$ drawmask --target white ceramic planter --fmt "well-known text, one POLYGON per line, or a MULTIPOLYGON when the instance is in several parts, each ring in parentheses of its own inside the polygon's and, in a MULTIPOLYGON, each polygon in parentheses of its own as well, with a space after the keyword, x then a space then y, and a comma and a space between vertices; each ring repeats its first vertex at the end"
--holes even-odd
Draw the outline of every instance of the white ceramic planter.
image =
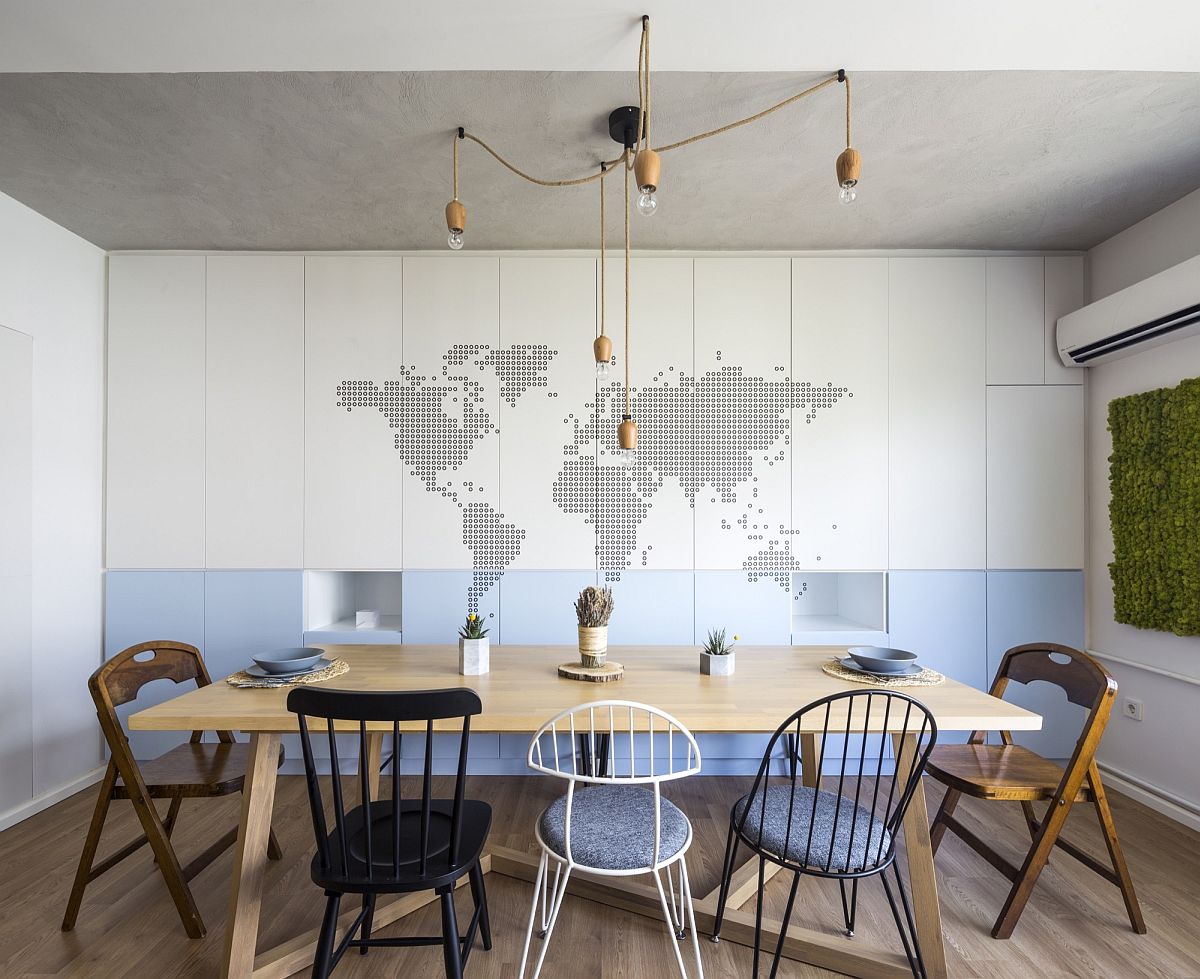
POLYGON ((459 671, 461 675, 480 675, 488 673, 490 668, 490 660, 489 639, 485 637, 480 639, 459 639, 459 671))
POLYGON ((735 671, 735 653, 731 652, 724 655, 713 655, 703 651, 700 654, 700 670, 703 675, 720 676, 732 675, 735 671))

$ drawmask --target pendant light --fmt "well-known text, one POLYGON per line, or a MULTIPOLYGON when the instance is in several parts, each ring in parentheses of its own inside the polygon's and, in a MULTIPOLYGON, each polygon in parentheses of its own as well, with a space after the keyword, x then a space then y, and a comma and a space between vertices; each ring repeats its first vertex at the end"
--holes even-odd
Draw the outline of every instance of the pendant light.
POLYGON ((462 250, 464 243, 463 234, 466 222, 466 209, 458 197, 458 144, 465 136, 465 130, 460 126, 452 141, 453 199, 445 206, 445 215, 448 232, 447 244, 453 251, 462 250))
POLYGON ((661 163, 659 155, 650 146, 650 58, 649 47, 650 33, 649 16, 643 16, 643 28, 639 53, 639 81, 640 121, 637 150, 634 160, 635 181, 639 192, 637 207, 639 213, 647 217, 655 215, 658 205, 656 194, 660 181, 661 163))
POLYGON ((855 189, 859 180, 861 168, 861 154, 851 146, 851 100, 850 81, 843 68, 838 71, 838 81, 845 85, 846 123, 846 147, 838 157, 836 163, 836 171, 839 188, 839 198, 842 203, 848 205, 854 202, 857 195, 855 189))
POLYGON ((600 276, 600 297, 599 333, 593 344, 593 349, 597 381, 606 381, 609 375, 612 355, 612 343, 605 331, 605 188, 604 174, 607 170, 607 165, 601 162, 599 183, 600 195, 600 254, 599 258, 600 276))
POLYGON ((624 183, 624 279, 625 319, 624 354, 624 412, 618 430, 619 458, 621 465, 627 468, 633 466, 636 460, 638 430, 631 413, 630 378, 630 339, 631 331, 630 308, 630 262, 631 250, 630 227, 630 201, 629 166, 627 161, 623 166, 624 183))
POLYGON ((609 134, 624 149, 618 158, 600 163, 599 170, 577 178, 546 180, 533 175, 516 166, 478 136, 459 127, 454 135, 452 161, 453 196, 445 209, 449 248, 457 251, 463 247, 467 212, 458 195, 458 142, 470 139, 517 177, 543 188, 569 188, 596 181, 600 183, 600 307, 599 330, 593 342, 593 358, 598 383, 609 379, 614 347, 605 330, 605 178, 611 167, 621 164, 624 180, 625 337, 624 342, 624 409, 618 429, 618 458, 623 466, 632 466, 636 459, 638 428, 632 416, 630 381, 630 273, 631 251, 630 222, 630 171, 636 184, 638 213, 648 217, 657 211, 661 171, 660 155, 756 122, 837 83, 845 84, 845 148, 835 161, 840 200, 847 204, 854 202, 861 171, 861 155, 851 144, 851 104, 850 81, 844 69, 754 114, 653 149, 650 132, 651 102, 650 56, 649 48, 650 18, 643 15, 638 60, 638 105, 618 108, 609 115, 609 134))

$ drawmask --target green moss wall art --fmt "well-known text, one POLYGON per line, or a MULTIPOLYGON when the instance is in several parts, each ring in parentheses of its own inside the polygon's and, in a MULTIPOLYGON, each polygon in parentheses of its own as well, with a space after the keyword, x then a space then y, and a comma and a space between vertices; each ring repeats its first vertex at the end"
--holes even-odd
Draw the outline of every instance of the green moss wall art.
POLYGON ((1114 560, 1109 566, 1113 584, 1116 621, 1140 628, 1171 632, 1185 636, 1200 635, 1200 378, 1192 378, 1174 386, 1116 399, 1109 403, 1108 425, 1112 436, 1110 520, 1114 544, 1114 560))

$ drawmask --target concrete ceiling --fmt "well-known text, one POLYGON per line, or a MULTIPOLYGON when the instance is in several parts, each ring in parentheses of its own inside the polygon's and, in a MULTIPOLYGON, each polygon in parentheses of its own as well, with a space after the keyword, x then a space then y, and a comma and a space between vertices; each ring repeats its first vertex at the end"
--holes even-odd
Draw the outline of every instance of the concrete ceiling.
POLYGON ((960 0, 868 0, 823 4, 778 0, 731 6, 726 0, 448 0, 421 4, 382 0, 207 0, 187 3, 143 0, 0 0, 0 71, 87 71, 106 72, 396 70, 624 71, 636 65, 638 16, 650 13, 654 23, 653 67, 663 71, 820 71, 839 66, 857 70, 1125 70, 1200 71, 1200 6, 1193 0, 1017 0, 991 4, 960 0))
MULTIPOLYGON (((636 99, 636 81, 630 72, 333 72, 129 74, 0 73, 0 190, 107 249, 407 249, 444 247, 443 205, 450 196, 450 133, 462 123, 522 166, 547 176, 575 176, 615 150, 603 127, 609 109, 636 99)), ((644 248, 721 249, 894 248, 1088 248, 1200 185, 1200 75, 1116 72, 856 73, 854 142, 865 155, 859 201, 849 208, 838 205, 832 163, 842 147, 842 89, 828 89, 757 124, 665 155, 659 214, 634 224, 635 246, 644 248)), ((461 196, 469 208, 468 248, 592 248, 597 244, 597 186, 543 191, 519 181, 470 143, 462 147, 461 196)), ((817 79, 813 73, 657 73, 654 82, 655 143, 669 142, 760 109, 817 79)), ((620 243, 619 176, 610 177, 610 243, 620 243)))

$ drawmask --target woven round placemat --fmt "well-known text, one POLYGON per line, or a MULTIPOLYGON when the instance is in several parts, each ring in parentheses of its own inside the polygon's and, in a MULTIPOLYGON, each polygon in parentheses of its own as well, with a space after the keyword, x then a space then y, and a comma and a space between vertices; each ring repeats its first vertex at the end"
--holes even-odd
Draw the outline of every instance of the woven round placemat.
POLYGON ((927 686, 938 685, 945 681, 944 675, 927 667, 922 668, 919 673, 898 677, 882 677, 860 673, 844 667, 836 658, 822 665, 823 672, 836 678, 853 682, 883 687, 927 686))
POLYGON ((236 688, 273 688, 294 685, 319 683, 342 675, 349 670, 349 665, 344 659, 335 659, 324 669, 293 678, 281 679, 260 678, 252 676, 243 670, 228 676, 225 681, 236 688))

